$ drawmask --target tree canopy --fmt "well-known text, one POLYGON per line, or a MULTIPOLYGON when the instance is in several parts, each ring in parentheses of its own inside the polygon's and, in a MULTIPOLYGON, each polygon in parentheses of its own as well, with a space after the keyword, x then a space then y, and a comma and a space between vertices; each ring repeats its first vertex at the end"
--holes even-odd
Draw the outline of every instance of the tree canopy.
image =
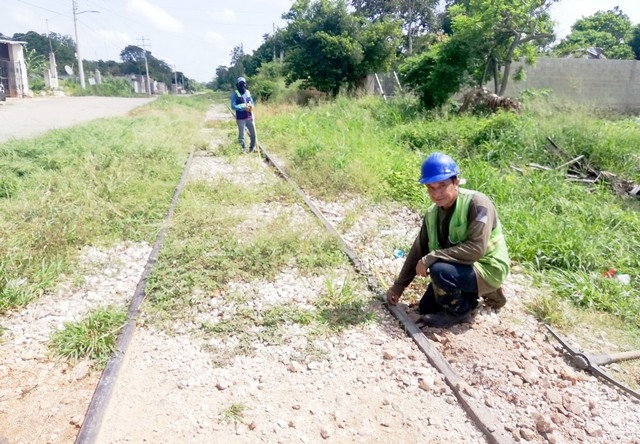
POLYGON ((429 32, 433 32, 440 28, 440 19, 437 12, 439 0, 351 0, 351 4, 354 8, 357 14, 367 18, 373 21, 387 19, 394 19, 400 22, 406 34, 407 45, 406 50, 407 55, 413 55, 414 49, 414 38, 420 33, 429 32))
POLYGON ((636 59, 640 61, 640 23, 636 25, 635 25, 632 31, 632 36, 629 42, 629 44, 633 51, 636 59))
POLYGON ((496 0, 489 2, 478 0, 470 0, 449 6, 448 14, 451 18, 452 34, 426 52, 408 60, 401 68, 401 73, 407 86, 419 92, 424 105, 429 108, 443 105, 450 96, 456 92, 465 84, 483 86, 489 79, 493 78, 495 93, 503 95, 508 83, 512 62, 523 57, 530 62, 534 60, 539 45, 553 40, 553 24, 547 9, 557 0, 496 0))
POLYGON ((571 29, 571 33, 554 48, 553 53, 558 56, 567 56, 584 57, 589 48, 601 48, 605 57, 615 59, 634 59, 634 51, 631 45, 633 38, 633 26, 628 16, 621 11, 617 6, 610 11, 597 11, 594 15, 577 20, 571 29))
POLYGON ((139 75, 146 74, 145 57, 146 56, 149 71, 149 75, 156 80, 170 85, 174 80, 174 76, 172 68, 165 62, 154 57, 151 52, 134 45, 128 45, 121 51, 120 56, 123 63, 120 69, 121 74, 135 74, 139 75))
POLYGON ((13 35, 11 39, 13 40, 26 42, 26 51, 33 50, 48 60, 48 55, 52 49, 55 54, 56 62, 58 67, 62 68, 66 65, 74 67, 77 63, 75 52, 75 42, 71 37, 61 35, 56 33, 44 34, 40 34, 34 31, 29 31, 26 33, 17 33, 13 35))
POLYGON ((388 69, 394 59, 401 33, 401 27, 397 21, 384 19, 372 22, 348 12, 346 2, 342 0, 297 0, 283 17, 289 23, 283 33, 284 46, 288 49, 284 56, 286 79, 288 83, 300 80, 305 87, 311 87, 336 95, 343 85, 353 90, 370 73, 388 69))

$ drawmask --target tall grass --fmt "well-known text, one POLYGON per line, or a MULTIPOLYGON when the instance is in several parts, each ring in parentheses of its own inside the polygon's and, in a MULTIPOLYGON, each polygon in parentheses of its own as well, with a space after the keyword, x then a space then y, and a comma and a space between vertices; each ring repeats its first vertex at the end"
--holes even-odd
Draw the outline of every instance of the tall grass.
POLYGON ((0 313, 10 308, 23 305, 54 285, 60 273, 69 271, 80 248, 85 245, 116 242, 120 240, 153 241, 163 218, 191 147, 198 142, 201 117, 208 104, 207 97, 182 98, 160 97, 149 105, 136 109, 127 117, 97 120, 85 125, 54 131, 33 139, 13 140, 0 145, 0 313))
POLYGON ((393 199, 422 211, 429 203, 418 181, 421 161, 432 151, 446 152, 458 160, 468 187, 484 192, 496 202, 505 231, 512 259, 554 287, 556 293, 580 305, 610 312, 640 325, 640 239, 637 235, 640 203, 617 194, 605 183, 590 187, 565 181, 565 170, 544 171, 528 168, 529 163, 543 164, 553 168, 578 155, 584 155, 588 166, 593 169, 610 171, 628 180, 640 183, 640 126, 636 120, 620 116, 610 119, 596 115, 585 109, 574 109, 551 112, 545 104, 530 103, 523 114, 499 113, 491 116, 421 115, 407 98, 387 103, 374 97, 355 100, 338 99, 335 103, 298 110, 279 106, 263 113, 260 123, 261 139, 269 149, 287 157, 289 173, 310 193, 331 198, 346 192, 362 193, 373 199, 393 199), (627 286, 601 277, 610 267, 632 276, 632 285, 627 286), (564 153, 560 155, 549 145, 549 136, 564 153))

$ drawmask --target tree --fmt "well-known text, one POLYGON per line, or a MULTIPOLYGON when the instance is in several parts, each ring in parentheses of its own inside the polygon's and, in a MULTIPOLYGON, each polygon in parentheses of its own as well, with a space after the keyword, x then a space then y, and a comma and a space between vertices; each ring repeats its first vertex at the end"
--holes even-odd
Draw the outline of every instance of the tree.
POLYGON ((427 107, 435 107, 443 105, 450 95, 458 91, 463 84, 467 83, 477 86, 483 86, 490 78, 494 79, 494 89, 497 94, 503 95, 507 87, 513 60, 524 57, 530 63, 534 60, 537 53, 537 44, 553 40, 552 23, 547 9, 557 0, 495 0, 488 2, 481 0, 471 0, 450 7, 448 11, 452 25, 452 35, 432 47, 429 51, 413 60, 409 60, 400 68, 406 85, 421 93, 423 104, 427 107))
POLYGON ((633 28, 632 32, 632 36, 629 42, 629 44, 633 51, 635 56, 636 60, 640 60, 640 24, 638 24, 633 28))
POLYGON ((167 84, 171 84, 173 77, 173 70, 167 63, 154 57, 150 52, 134 45, 128 45, 120 52, 120 57, 123 63, 121 70, 121 74, 137 74, 139 75, 146 74, 145 56, 149 71, 149 76, 160 82, 167 84))
MULTIPOLYGON (((252 55, 254 61, 256 72, 263 64, 278 60, 283 53, 284 55, 283 34, 283 30, 279 30, 274 34, 265 34, 263 37, 263 42, 260 47, 257 48, 252 55)), ((254 75, 254 73, 249 73, 249 75, 254 75)))
POLYGON ((288 84, 301 79, 303 87, 313 87, 321 91, 337 95, 341 87, 346 85, 349 90, 354 90, 368 74, 389 68, 395 56, 401 33, 400 23, 384 19, 373 23, 363 18, 349 13, 345 0, 297 0, 283 18, 289 22, 283 34, 285 50, 285 73, 288 84))
POLYGON ((27 50, 34 50, 48 60, 48 55, 51 50, 55 53, 57 66, 64 67, 65 65, 74 66, 77 62, 75 55, 75 50, 76 46, 74 41, 71 37, 62 35, 55 33, 50 33, 48 37, 46 34, 39 34, 34 31, 30 31, 25 34, 21 33, 17 33, 13 35, 12 40, 25 41, 27 50))
POLYGON ((440 0, 351 0, 351 4, 355 9, 358 14, 371 20, 390 19, 395 19, 400 21, 406 33, 407 45, 407 53, 409 56, 413 55, 414 43, 414 37, 419 33, 439 28, 439 19, 436 11, 440 0))
POLYGON ((632 24, 628 16, 621 11, 617 6, 613 10, 596 12, 594 15, 577 20, 572 27, 572 32, 554 48, 553 53, 558 56, 575 56, 582 57, 589 48, 602 48, 605 57, 613 59, 634 59, 634 54, 631 44, 633 34, 632 29, 632 24))

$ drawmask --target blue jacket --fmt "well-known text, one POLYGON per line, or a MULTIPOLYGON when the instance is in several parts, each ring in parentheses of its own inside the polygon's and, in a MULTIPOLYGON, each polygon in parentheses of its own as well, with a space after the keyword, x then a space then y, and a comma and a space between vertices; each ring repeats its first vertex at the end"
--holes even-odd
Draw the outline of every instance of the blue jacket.
POLYGON ((230 103, 231 109, 235 112, 236 120, 252 120, 252 113, 246 110, 246 107, 249 103, 253 108, 254 102, 249 90, 246 88, 244 94, 241 94, 237 88, 232 94, 230 99, 230 103))

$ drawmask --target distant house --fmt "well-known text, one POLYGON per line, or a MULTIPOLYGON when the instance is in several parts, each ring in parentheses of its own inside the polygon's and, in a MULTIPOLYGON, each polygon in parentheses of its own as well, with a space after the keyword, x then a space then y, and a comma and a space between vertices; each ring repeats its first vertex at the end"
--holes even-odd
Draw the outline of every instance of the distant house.
POLYGON ((29 94, 28 77, 24 55, 23 46, 27 42, 0 39, 0 83, 3 87, 7 97, 24 97, 29 94))

